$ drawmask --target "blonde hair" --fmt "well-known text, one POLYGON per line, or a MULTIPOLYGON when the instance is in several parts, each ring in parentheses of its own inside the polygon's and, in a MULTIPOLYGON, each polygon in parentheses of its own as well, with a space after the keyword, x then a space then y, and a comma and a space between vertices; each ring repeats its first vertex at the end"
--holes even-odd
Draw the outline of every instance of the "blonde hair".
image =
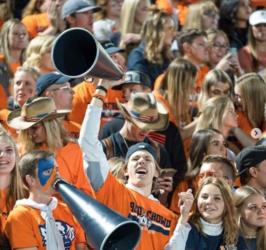
POLYGON ((49 35, 39 35, 37 36, 31 40, 27 48, 26 53, 26 59, 23 65, 24 66, 30 66, 36 68, 38 71, 41 66, 41 61, 42 55, 46 53, 51 51, 52 45, 55 38, 55 36, 49 35))
MULTIPOLYGON (((69 138, 67 133, 61 124, 62 120, 60 118, 56 118, 50 120, 42 121, 42 123, 45 129, 46 135, 46 139, 45 143, 48 149, 53 152, 58 149, 66 145, 71 139, 69 138)), ((26 130, 20 130, 18 139, 19 145, 19 150, 20 154, 24 154, 30 152, 30 151, 38 149, 40 145, 35 144, 32 139, 29 135, 27 128, 26 130)))
POLYGON ((36 80, 40 77, 40 73, 34 68, 29 66, 22 66, 18 67, 14 75, 15 75, 20 72, 24 72, 30 74, 35 81, 38 81, 36 80))
MULTIPOLYGON (((17 25, 22 25, 25 27, 23 23, 18 19, 10 19, 4 23, 1 29, 0 38, 0 53, 4 55, 4 61, 6 62, 6 66, 8 67, 9 74, 13 75, 12 71, 9 65, 10 61, 11 63, 11 58, 9 40, 9 34, 13 28, 17 25)), ((20 64, 22 64, 25 58, 25 50, 27 49, 23 49, 21 53, 20 60, 20 64)))
POLYGON ((212 69, 214 70, 210 70, 206 75, 204 79, 202 88, 199 96, 198 103, 198 107, 201 109, 206 101, 210 98, 210 91, 211 87, 216 85, 218 83, 216 82, 221 82, 225 84, 228 84, 230 88, 230 93, 229 97, 232 97, 233 91, 233 84, 230 78, 227 73, 219 69, 212 69))
POLYGON ((249 73, 242 76, 237 79, 235 85, 238 86, 241 93, 241 97, 244 111, 249 120, 253 127, 262 128, 264 124, 265 120, 264 113, 264 106, 266 102, 266 81, 259 74, 255 73, 249 73))
POLYGON ((198 119, 197 126, 196 124, 195 132, 202 129, 211 128, 218 129, 220 132, 222 128, 222 123, 223 117, 226 111, 233 103, 231 99, 229 97, 225 96, 217 96, 211 98, 205 102, 201 110, 201 114, 198 119))
MULTIPOLYGON (((237 219, 240 232, 243 236, 248 235, 247 229, 248 225, 246 223, 244 227, 244 222, 241 214, 244 202, 250 197, 254 195, 259 195, 265 198, 263 193, 252 187, 248 186, 242 186, 238 188, 234 194, 234 198, 236 209, 237 207, 237 219)), ((262 250, 266 249, 266 226, 265 226, 263 227, 262 227, 257 230, 256 239, 256 249, 258 250, 262 250)))
POLYGON ((225 181, 220 178, 210 177, 206 177, 208 178, 203 179, 198 189, 196 194, 192 212, 191 221, 195 226, 198 230, 200 232, 203 234, 202 227, 200 221, 201 215, 198 209, 197 205, 197 201, 202 190, 204 186, 211 184, 215 186, 219 189, 223 199, 224 203, 224 208, 222 221, 223 223, 223 231, 224 241, 227 247, 228 246, 236 245, 238 237, 238 230, 236 218, 236 211, 233 202, 232 192, 230 187, 225 181))
POLYGON ((168 102, 173 111, 176 121, 177 126, 180 126, 182 121, 186 123, 190 122, 189 105, 189 96, 192 89, 194 87, 197 70, 196 66, 187 60, 182 58, 178 58, 171 62, 171 63, 167 69, 163 79, 162 84, 159 90, 163 96, 168 102))
POLYGON ((168 20, 172 20, 172 17, 166 13, 163 12, 154 6, 150 8, 150 13, 149 13, 147 18, 143 25, 141 33, 142 39, 145 45, 144 54, 144 56, 149 62, 154 63, 159 63, 159 64, 163 63, 163 56, 167 56, 169 60, 171 56, 170 49, 171 48, 166 49, 162 52, 162 39, 164 31, 164 27, 165 23, 167 23, 168 20))
POLYGON ((26 195, 25 189, 23 188, 23 184, 20 176, 18 166, 19 156, 16 144, 14 141, 1 125, 0 126, 0 139, 5 141, 8 142, 15 152, 15 154, 16 160, 15 165, 10 174, 11 176, 10 185, 9 183, 8 192, 6 198, 6 203, 7 211, 10 211, 13 207, 16 201, 16 200, 24 198, 26 195))
POLYGON ((202 23, 202 17, 205 12, 209 11, 213 11, 217 13, 218 15, 218 10, 214 3, 211 1, 205 1, 197 3, 194 4, 190 4, 188 8, 188 11, 183 28, 181 29, 185 30, 192 29, 196 29, 203 30, 202 23))
MULTIPOLYGON (((141 0, 124 0, 121 11, 120 24, 121 38, 123 38, 127 33, 136 33, 136 31, 134 32, 134 28, 136 28, 135 23, 136 14, 140 1, 141 0)), ((123 44, 123 39, 121 39, 120 46, 120 47, 124 48, 125 46, 124 42, 123 44)), ((141 1, 146 1, 148 4, 148 1, 147 0, 143 0, 141 1)), ((140 33, 141 31, 141 27, 140 30, 137 32, 140 33)))

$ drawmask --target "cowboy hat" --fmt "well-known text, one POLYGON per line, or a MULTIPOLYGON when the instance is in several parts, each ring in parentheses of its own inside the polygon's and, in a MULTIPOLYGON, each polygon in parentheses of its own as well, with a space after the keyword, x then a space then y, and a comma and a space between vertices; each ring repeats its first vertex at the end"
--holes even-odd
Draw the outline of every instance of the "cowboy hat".
POLYGON ((129 100, 125 105, 117 101, 118 106, 122 114, 125 118, 133 123, 142 130, 152 130, 156 131, 159 130, 163 130, 167 128, 169 119, 168 112, 167 110, 161 102, 157 101, 152 93, 146 93, 139 92, 135 93, 132 93, 129 100))
POLYGON ((29 128, 34 125, 42 121, 49 120, 57 118, 62 117, 69 113, 72 110, 57 110, 53 99, 48 97, 40 97, 30 100, 28 100, 23 106, 21 110, 17 110, 13 111, 8 115, 7 122, 10 127, 20 130, 24 130, 29 128))

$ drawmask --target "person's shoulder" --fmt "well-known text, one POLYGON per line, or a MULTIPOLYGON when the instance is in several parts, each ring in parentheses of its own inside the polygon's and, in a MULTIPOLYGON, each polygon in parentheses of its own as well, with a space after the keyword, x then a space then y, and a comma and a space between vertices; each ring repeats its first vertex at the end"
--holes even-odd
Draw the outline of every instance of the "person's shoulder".
POLYGON ((32 208, 28 206, 22 205, 18 205, 14 207, 9 214, 8 219, 9 220, 24 220, 30 215, 32 215, 33 208, 32 208))

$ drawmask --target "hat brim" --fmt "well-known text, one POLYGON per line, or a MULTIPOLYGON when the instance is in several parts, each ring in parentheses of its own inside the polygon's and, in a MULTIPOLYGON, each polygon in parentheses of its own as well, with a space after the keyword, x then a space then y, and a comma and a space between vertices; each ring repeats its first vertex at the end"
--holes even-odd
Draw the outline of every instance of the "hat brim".
POLYGON ((75 11, 75 13, 82 13, 88 11, 97 12, 101 10, 101 7, 99 6, 87 6, 89 7, 85 7, 79 10, 75 11))
POLYGON ((54 113, 51 113, 46 116, 43 117, 36 121, 32 122, 26 121, 20 116, 21 112, 21 110, 14 110, 8 115, 7 120, 7 125, 11 127, 18 130, 24 130, 29 128, 38 123, 42 121, 51 120, 57 118, 63 117, 68 114, 69 114, 71 110, 58 110, 54 113))
POLYGON ((126 105, 127 104, 123 104, 118 101, 117 102, 118 108, 119 108, 122 114, 125 118, 133 123, 139 128, 144 131, 151 131, 149 130, 155 131, 159 131, 164 130, 168 127, 169 121, 169 116, 168 112, 164 106, 163 104, 158 101, 157 100, 158 119, 154 122, 145 123, 136 119, 130 115, 130 113, 127 108, 126 105))
POLYGON ((110 47, 112 48, 107 48, 106 50, 108 54, 112 54, 117 53, 124 52, 125 50, 121 48, 117 47, 110 47))

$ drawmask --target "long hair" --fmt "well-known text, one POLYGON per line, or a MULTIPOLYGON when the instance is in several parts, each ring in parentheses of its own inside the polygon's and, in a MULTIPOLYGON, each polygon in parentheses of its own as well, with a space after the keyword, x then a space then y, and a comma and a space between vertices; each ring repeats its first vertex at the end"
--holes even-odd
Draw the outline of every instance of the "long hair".
POLYGON ((255 73, 249 73, 242 76, 237 79, 235 85, 238 86, 241 93, 243 109, 246 115, 253 127, 262 128, 265 122, 264 111, 264 106, 266 102, 266 81, 259 74, 255 73))
POLYGON ((205 12, 207 12, 212 11, 217 13, 218 15, 218 10, 213 1, 204 1, 199 3, 191 4, 189 5, 188 10, 187 16, 183 27, 182 29, 185 30, 192 29, 196 29, 203 30, 202 21, 202 17, 205 12))
MULTIPOLYGON (((11 61, 10 47, 9 40, 9 35, 13 28, 17 25, 25 25, 18 19, 10 19, 4 23, 1 29, 0 38, 0 53, 3 54, 4 58, 4 60, 8 68, 9 73, 10 73, 12 77, 13 75, 12 71, 9 65, 11 61)), ((25 58, 25 52, 26 48, 21 51, 20 62, 20 64, 22 64, 25 58)))
POLYGON ((193 177, 197 175, 199 173, 200 167, 204 158, 207 154, 208 147, 212 138, 218 134, 221 134, 221 132, 215 129, 207 128, 209 129, 205 129, 199 130, 192 135, 191 146, 190 144, 189 153, 189 168, 187 174, 187 176, 193 177))
POLYGON ((37 36, 31 40, 27 48, 26 53, 26 59, 23 65, 24 66, 30 66, 35 68, 38 70, 40 69, 41 65, 41 61, 42 55, 46 53, 51 51, 52 45, 55 38, 55 36, 49 35, 39 35, 37 36))
POLYGON ((233 93, 233 84, 230 78, 227 73, 219 69, 213 69, 207 73, 204 79, 203 84, 199 97, 198 101, 198 105, 199 109, 201 109, 206 101, 210 98, 210 91, 211 87, 215 85, 217 82, 221 82, 230 86, 229 92, 229 97, 232 97, 233 93))
POLYGON ((171 62, 171 63, 166 71, 159 90, 163 96, 169 103, 175 117, 177 126, 180 126, 182 122, 189 123, 191 118, 189 112, 189 97, 195 84, 195 80, 197 72, 196 66, 187 60, 182 58, 178 58, 171 62))
POLYGON ((252 59, 252 62, 251 67, 253 72, 258 72, 259 70, 259 64, 257 51, 256 46, 257 48, 257 43, 255 38, 253 34, 252 27, 253 26, 249 26, 248 33, 248 46, 250 50, 252 59))
POLYGON ((238 237, 238 228, 236 218, 236 211, 233 202, 232 192, 229 185, 225 181, 220 178, 210 177, 206 177, 201 183, 197 191, 194 202, 192 212, 191 221, 195 226, 199 232, 203 234, 202 227, 200 221, 201 215, 198 209, 197 204, 201 191, 204 186, 211 184, 215 186, 220 190, 224 203, 224 208, 222 220, 223 224, 223 230, 224 228, 223 235, 225 244, 228 246, 236 245, 238 237))
POLYGON ((16 201, 16 200, 24 198, 26 195, 25 189, 23 187, 22 181, 20 177, 19 172, 18 166, 19 156, 17 148, 15 143, 13 140, 7 133, 1 125, 0 128, 0 140, 5 141, 12 147, 15 152, 15 154, 16 160, 15 165, 10 174, 11 178, 6 199, 6 203, 7 211, 10 211, 13 207, 16 201))
POLYGON ((26 6, 24 8, 22 12, 22 17, 24 18, 26 16, 36 14, 40 14, 41 12, 41 10, 39 9, 37 4, 39 4, 40 7, 42 5, 39 2, 43 3, 45 1, 41 0, 30 0, 26 6))
POLYGON ((162 63, 165 56, 169 58, 166 59, 170 59, 170 48, 165 48, 164 52, 163 50, 162 52, 162 39, 164 31, 164 26, 167 21, 171 20, 173 21, 171 16, 164 12, 163 12, 155 7, 151 7, 147 18, 143 25, 141 33, 142 41, 143 41, 145 45, 144 54, 145 57, 149 62, 154 63, 160 64, 162 63))
MULTIPOLYGON (((124 0, 121 10, 120 27, 121 34, 121 38, 122 38, 128 33, 140 33, 141 31, 141 27, 138 26, 136 28, 135 19, 137 18, 136 14, 139 7, 138 7, 140 2, 143 1, 147 2, 148 5, 149 3, 149 1, 145 0, 124 0), (137 30, 138 28, 139 27, 139 30, 137 30)), ((124 48, 125 46, 124 42, 123 44, 123 39, 121 39, 120 43, 120 47, 124 48)), ((147 13, 148 15, 148 10, 147 13)))
POLYGON ((233 104, 232 100, 229 97, 225 96, 217 96, 209 99, 205 102, 201 110, 201 115, 199 116, 195 131, 197 131, 201 129, 212 128, 216 129, 220 131, 222 130, 223 121, 223 117, 228 108, 233 104))
MULTIPOLYGON (((45 143, 44 143, 51 152, 56 152, 54 151, 66 145, 71 139, 68 135, 64 128, 62 127, 61 122, 62 122, 59 118, 55 118, 55 119, 43 121, 42 123, 45 129, 46 135, 46 139, 45 143)), ((19 150, 20 154, 24 154, 29 152, 33 150, 38 150, 41 145, 34 143, 32 139, 29 135, 28 130, 21 130, 19 134, 18 140, 19 142, 19 150)))
MULTIPOLYGON (((263 197, 264 199, 264 194, 261 192, 252 187, 248 186, 242 186, 238 188, 234 194, 235 205, 237 209, 237 219, 240 232, 243 236, 248 235, 248 226, 243 220, 241 214, 244 202, 250 197, 254 195, 259 195, 263 197)), ((266 224, 265 226, 260 228, 257 230, 256 239, 256 249, 258 250, 262 250, 266 249, 266 224)))

